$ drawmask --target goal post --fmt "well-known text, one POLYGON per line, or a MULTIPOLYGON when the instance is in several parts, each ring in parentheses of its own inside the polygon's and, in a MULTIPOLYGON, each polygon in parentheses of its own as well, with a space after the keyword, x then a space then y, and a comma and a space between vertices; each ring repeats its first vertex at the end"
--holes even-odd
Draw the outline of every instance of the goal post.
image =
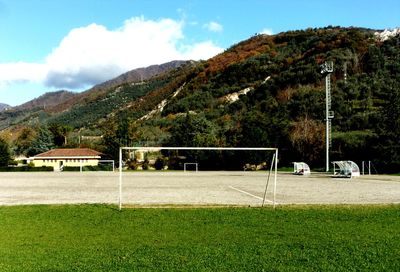
MULTIPOLYGON (((131 151, 135 152, 140 151, 152 152, 173 151, 184 151, 182 150, 191 151, 270 151, 274 152, 268 177, 268 181, 266 183, 264 198, 262 200, 263 205, 265 200, 267 188, 269 182, 269 178, 272 171, 273 175, 273 186, 272 190, 273 196, 272 205, 275 210, 276 204, 277 173, 278 155, 278 148, 256 147, 120 147, 119 152, 119 163, 118 167, 119 171, 119 193, 118 202, 119 210, 121 210, 123 201, 122 197, 123 189, 123 151, 131 151)), ((198 169, 196 162, 196 173, 198 169)))

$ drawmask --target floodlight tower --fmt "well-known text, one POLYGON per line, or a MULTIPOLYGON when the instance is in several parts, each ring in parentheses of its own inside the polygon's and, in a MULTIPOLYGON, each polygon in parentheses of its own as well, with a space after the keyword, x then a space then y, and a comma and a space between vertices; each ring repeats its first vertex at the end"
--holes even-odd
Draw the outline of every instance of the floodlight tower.
POLYGON ((321 74, 325 74, 326 96, 325 114, 326 128, 326 172, 330 171, 329 170, 329 147, 330 149, 332 143, 331 138, 331 121, 334 117, 334 113, 331 109, 331 80, 330 76, 333 71, 333 62, 331 61, 327 61, 322 65, 321 66, 321 74))

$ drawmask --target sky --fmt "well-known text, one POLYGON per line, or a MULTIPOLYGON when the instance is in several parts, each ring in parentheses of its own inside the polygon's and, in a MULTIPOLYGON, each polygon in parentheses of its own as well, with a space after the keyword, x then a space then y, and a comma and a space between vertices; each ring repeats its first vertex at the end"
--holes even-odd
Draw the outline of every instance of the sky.
POLYGON ((219 53, 233 45, 258 33, 273 35, 285 31, 327 26, 331 25, 347 27, 352 26, 376 29, 392 29, 400 26, 400 0, 286 0, 282 1, 270 0, 0 0, 0 102, 15 106, 21 104, 48 92, 62 89, 79 92, 133 69, 175 60, 205 60, 219 53))

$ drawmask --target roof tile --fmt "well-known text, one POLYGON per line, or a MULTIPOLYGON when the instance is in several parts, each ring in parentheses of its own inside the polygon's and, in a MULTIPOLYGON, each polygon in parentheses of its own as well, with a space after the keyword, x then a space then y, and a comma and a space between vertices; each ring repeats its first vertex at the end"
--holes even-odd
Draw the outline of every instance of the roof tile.
POLYGON ((46 152, 35 155, 34 157, 71 157, 94 156, 98 156, 102 155, 102 153, 92 149, 88 148, 63 148, 59 149, 53 149, 46 152))

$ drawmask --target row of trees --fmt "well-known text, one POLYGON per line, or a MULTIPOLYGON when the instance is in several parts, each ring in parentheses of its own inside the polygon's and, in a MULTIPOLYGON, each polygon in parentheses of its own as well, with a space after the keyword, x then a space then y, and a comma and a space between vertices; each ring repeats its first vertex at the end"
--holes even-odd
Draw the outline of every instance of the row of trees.
MULTIPOLYGON (((14 131, 18 136, 13 140, 0 137, 0 166, 6 166, 9 164, 14 164, 13 158, 20 156, 25 156, 30 157, 49 150, 56 147, 67 147, 67 137, 72 131, 72 127, 55 124, 51 124, 49 125, 26 126, 14 131)), ((78 145, 72 144, 73 148, 78 145)))

